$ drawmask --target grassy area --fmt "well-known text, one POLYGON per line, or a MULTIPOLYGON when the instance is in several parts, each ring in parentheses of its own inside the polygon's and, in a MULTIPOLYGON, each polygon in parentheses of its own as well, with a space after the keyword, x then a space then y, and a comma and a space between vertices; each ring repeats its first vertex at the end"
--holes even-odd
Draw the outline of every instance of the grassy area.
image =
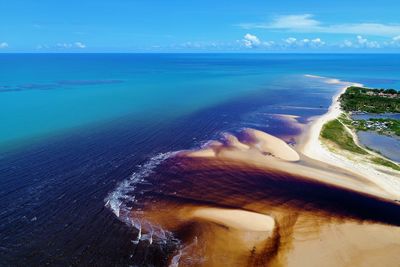
POLYGON ((369 159, 372 163, 383 166, 388 167, 395 170, 400 171, 400 165, 394 163, 390 161, 380 157, 373 156, 364 149, 356 145, 350 133, 347 132, 344 125, 341 123, 342 119, 346 119, 346 117, 341 116, 340 119, 336 119, 329 122, 325 124, 321 132, 321 137, 334 143, 342 149, 355 153, 363 155, 371 155, 365 159, 369 159))
POLYGON ((339 117, 340 122, 341 122, 348 126, 351 126, 353 121, 351 118, 344 113, 340 113, 342 114, 339 117))
POLYGON ((388 167, 398 171, 400 171, 400 167, 399 165, 387 160, 377 157, 375 157, 371 159, 372 162, 376 164, 388 167))
POLYGON ((368 88, 351 86, 352 87, 348 87, 345 93, 341 95, 340 100, 342 109, 346 111, 355 111, 373 113, 384 113, 388 112, 399 113, 400 111, 400 92, 393 89, 372 89, 368 88))
POLYGON ((337 119, 335 119, 325 124, 321 132, 321 137, 332 142, 336 144, 341 148, 345 150, 359 154, 365 155, 369 153, 368 152, 360 147, 356 145, 350 133, 348 133, 341 122, 337 119))
POLYGON ((365 159, 372 163, 390 168, 400 172, 400 165, 391 161, 368 152, 368 150, 359 146, 354 142, 353 137, 346 128, 359 131, 375 131, 382 134, 392 135, 396 135, 400 136, 400 120, 390 119, 384 118, 380 119, 358 120, 352 120, 346 111, 359 111, 373 113, 400 112, 400 92, 393 89, 372 89, 361 87, 355 87, 353 86, 348 88, 340 98, 341 107, 345 112, 340 115, 338 119, 333 120, 325 124, 320 134, 322 138, 335 144, 340 148, 357 154, 366 155, 365 159))

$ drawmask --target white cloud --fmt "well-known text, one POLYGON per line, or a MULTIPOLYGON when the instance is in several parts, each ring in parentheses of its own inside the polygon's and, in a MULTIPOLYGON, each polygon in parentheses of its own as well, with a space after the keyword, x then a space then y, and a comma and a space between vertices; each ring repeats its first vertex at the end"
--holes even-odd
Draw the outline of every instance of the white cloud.
POLYGON ((339 47, 346 48, 368 48, 373 49, 380 48, 384 45, 376 41, 371 41, 364 37, 360 35, 357 35, 354 41, 347 40, 343 41, 343 43, 339 45, 339 47))
POLYGON ((8 48, 9 47, 8 43, 4 42, 3 42, 1 43, 0 44, 0 49, 8 48))
POLYGON ((66 43, 58 43, 55 45, 59 48, 64 48, 65 49, 73 47, 72 46, 72 44, 66 43))
POLYGON ((378 42, 374 41, 369 41, 368 39, 361 37, 363 36, 359 36, 361 35, 357 36, 357 41, 359 49, 360 48, 380 48, 380 44, 378 42))
POLYGON ((266 42, 262 42, 262 46, 269 47, 271 47, 275 45, 275 42, 273 41, 264 41, 266 42))
POLYGON ((385 45, 389 47, 395 48, 399 48, 400 46, 400 35, 398 36, 396 36, 392 38, 393 39, 387 42, 385 42, 385 45))
POLYGON ((243 45, 246 47, 251 48, 259 46, 261 43, 260 39, 257 36, 247 33, 244 37, 242 41, 243 41, 243 45))
POLYGON ((314 38, 316 39, 311 40, 311 44, 313 44, 315 46, 321 46, 325 45, 325 42, 323 41, 319 38, 314 38))
POLYGON ((210 42, 195 42, 187 41, 189 42, 185 42, 179 45, 180 46, 184 48, 197 49, 206 49, 215 46, 215 44, 210 42))
POLYGON ((344 43, 339 46, 341 47, 345 47, 349 48, 353 46, 353 42, 349 41, 350 40, 346 40, 343 42, 344 43))
POLYGON ((310 41, 313 43, 318 44, 323 44, 324 43, 320 38, 316 38, 310 41))
POLYGON ((379 36, 388 36, 390 37, 397 34, 400 34, 400 24, 389 24, 367 23, 361 23, 359 24, 348 24, 332 25, 327 27, 323 27, 319 30, 322 32, 331 33, 355 34, 359 34, 379 36))
POLYGON ((160 49, 166 49, 164 48, 173 49, 185 49, 204 50, 216 50, 231 49, 238 46, 237 42, 240 42, 240 45, 242 45, 241 41, 237 41, 234 43, 227 43, 215 41, 189 41, 182 43, 178 44, 174 44, 166 46, 160 45, 156 45, 157 47, 155 48, 160 49))
POLYGON ((274 19, 273 22, 268 25, 264 25, 267 27, 265 28, 286 29, 298 29, 311 28, 318 27, 320 23, 316 20, 312 19, 313 16, 310 14, 304 14, 300 15, 296 15, 280 16, 274 19))
POLYGON ((297 40, 296 38, 290 37, 288 38, 285 40, 284 39, 285 43, 286 43, 290 45, 295 44, 297 40))
POLYGON ((57 48, 62 49, 67 49, 76 48, 81 49, 86 48, 86 45, 84 43, 80 42, 77 42, 73 43, 57 43, 56 46, 57 48))
POLYGON ((81 42, 76 42, 74 43, 75 47, 79 48, 83 48, 81 49, 86 48, 86 45, 81 42))
POLYGON ((236 51, 234 50, 252 49, 259 51, 328 51, 332 51, 340 49, 361 49, 369 50, 386 49, 396 49, 400 48, 400 35, 395 37, 374 39, 371 37, 366 37, 362 35, 355 35, 351 38, 337 41, 328 41, 324 38, 313 35, 306 35, 301 38, 297 35, 289 36, 287 38, 271 41, 263 40, 261 35, 256 35, 249 33, 247 33, 240 39, 230 42, 206 42, 202 41, 188 42, 176 45, 166 47, 162 45, 155 47, 159 49, 200 49, 204 50, 211 49, 223 51, 226 50, 236 51))
POLYGON ((262 41, 261 39, 254 35, 247 33, 243 38, 242 40, 238 41, 241 45, 247 48, 270 48, 274 47, 276 43, 273 41, 262 41))
POLYGON ((317 48, 325 45, 325 42, 320 39, 322 38, 317 38, 313 39, 305 38, 301 40, 299 40, 293 37, 290 37, 282 41, 284 41, 284 46, 289 47, 295 48, 302 47, 317 48))
POLYGON ((47 49, 50 47, 46 44, 38 44, 36 47, 36 49, 40 50, 43 49, 47 49))
POLYGON ((247 29, 261 28, 259 29, 272 29, 285 30, 291 32, 325 33, 338 34, 353 34, 364 35, 387 36, 391 37, 393 36, 400 35, 400 24, 390 24, 370 23, 366 22, 362 23, 329 24, 325 24, 315 19, 312 14, 300 14, 298 15, 294 15, 278 16, 270 22, 264 23, 243 23, 238 25, 242 28, 247 29))
POLYGON ((189 42, 182 43, 181 46, 187 48, 201 48, 204 46, 200 43, 196 42, 192 42, 188 41, 189 42))
POLYGON ((358 44, 363 45, 365 45, 368 41, 368 40, 359 35, 358 34, 357 39, 358 44))

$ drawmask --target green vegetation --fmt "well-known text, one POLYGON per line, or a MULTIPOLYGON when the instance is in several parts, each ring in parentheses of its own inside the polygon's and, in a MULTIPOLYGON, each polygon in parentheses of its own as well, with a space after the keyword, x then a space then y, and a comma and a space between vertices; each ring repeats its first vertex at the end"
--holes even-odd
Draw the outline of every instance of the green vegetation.
POLYGON ((373 113, 384 113, 388 112, 399 113, 400 111, 400 92, 393 89, 372 89, 361 87, 352 86, 348 87, 345 93, 341 95, 340 100, 342 109, 346 111, 353 111, 373 113))
POLYGON ((400 120, 383 118, 378 118, 380 119, 359 120, 355 120, 351 123, 357 131, 375 131, 381 134, 390 135, 395 135, 400 136, 400 120))
POLYGON ((352 127, 353 127, 353 121, 347 114, 343 113, 339 116, 340 123, 341 122, 347 126, 352 127))
POLYGON ((352 152, 365 155, 369 153, 357 145, 356 145, 351 134, 347 132, 344 125, 337 119, 335 119, 325 124, 321 132, 321 137, 332 142, 336 144, 341 148, 349 151, 352 152))
POLYGON ((371 159, 372 162, 376 164, 385 166, 391 168, 395 170, 400 171, 400 167, 399 165, 385 159, 379 157, 375 157, 371 159))
POLYGON ((400 171, 400 165, 394 163, 382 157, 374 156, 364 149, 360 147, 354 142, 353 138, 350 133, 346 130, 345 125, 351 125, 352 121, 343 113, 339 118, 331 121, 325 124, 321 132, 321 138, 328 140, 343 149, 351 152, 363 155, 367 155, 367 159, 371 161, 372 163, 390 168, 397 171, 400 171))
MULTIPOLYGON (((346 92, 341 95, 340 100, 341 106, 344 111, 338 118, 325 124, 321 132, 321 138, 333 143, 343 150, 363 155, 365 155, 365 160, 375 164, 387 167, 400 172, 400 165, 393 162, 372 152, 373 150, 369 148, 365 149, 357 145, 354 140, 352 134, 348 131, 375 131, 381 134, 390 135, 395 135, 400 136, 400 120, 385 118, 380 118, 364 120, 354 120, 350 117, 348 112, 388 113, 386 112, 396 113, 400 113, 400 92, 393 89, 372 89, 352 86, 347 88, 346 92)), ((379 150, 374 152, 379 154, 379 150)))

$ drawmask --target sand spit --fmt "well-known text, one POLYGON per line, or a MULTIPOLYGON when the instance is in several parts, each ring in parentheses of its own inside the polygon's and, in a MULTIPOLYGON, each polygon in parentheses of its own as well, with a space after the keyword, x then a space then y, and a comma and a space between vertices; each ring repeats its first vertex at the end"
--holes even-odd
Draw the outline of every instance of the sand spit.
POLYGON ((252 129, 246 129, 236 135, 224 134, 222 140, 210 142, 199 150, 181 152, 169 159, 142 185, 138 184, 136 199, 141 205, 139 209, 132 209, 131 217, 143 219, 141 235, 147 237, 157 229, 172 233, 181 243, 173 253, 168 255, 170 266, 353 266, 359 263, 363 266, 370 266, 379 262, 384 266, 394 266, 400 247, 400 205, 386 198, 386 192, 369 180, 342 169, 335 169, 331 166, 304 158, 285 142, 268 134, 252 129))
POLYGON ((248 231, 271 232, 273 231, 275 226, 275 222, 273 218, 269 216, 262 214, 242 210, 232 209, 203 208, 199 208, 193 212, 193 218, 203 219, 230 227, 240 230, 248 231))
POLYGON ((333 185, 385 198, 392 199, 385 190, 370 181, 370 180, 358 175, 353 172, 324 164, 317 161, 311 164, 303 159, 300 164, 296 163, 300 160, 300 155, 290 146, 282 140, 278 138, 258 130, 250 129, 245 129, 239 134, 239 138, 229 134, 224 134, 225 141, 211 141, 206 146, 199 150, 179 153, 179 156, 212 158, 226 160, 231 160, 256 166, 284 172, 288 174, 300 175, 319 182, 333 185))
MULTIPOLYGON (((365 211, 358 215, 364 204, 354 204, 358 202, 343 196, 331 197, 329 191, 323 193, 324 189, 333 186, 331 190, 348 190, 349 194, 360 195, 368 202, 369 197, 378 201, 388 201, 386 192, 375 184, 364 178, 346 170, 334 169, 324 164, 307 164, 307 159, 302 159, 294 149, 277 138, 255 130, 247 129, 237 136, 225 134, 226 140, 211 142, 199 151, 184 152, 179 156, 189 159, 201 158, 214 161, 235 173, 234 169, 242 163, 245 167, 238 167, 249 171, 248 178, 253 177, 251 169, 258 169, 273 180, 283 179, 297 189, 304 186, 294 181, 299 177, 316 185, 314 189, 309 185, 311 191, 299 189, 300 192, 318 194, 310 197, 290 193, 293 189, 286 189, 280 193, 278 188, 270 188, 271 192, 265 191, 265 196, 257 196, 253 203, 246 194, 245 183, 242 179, 242 197, 249 200, 243 207, 262 213, 270 212, 270 216, 238 209, 230 210, 211 208, 195 209, 192 214, 185 219, 200 220, 198 227, 217 227, 222 226, 225 230, 212 230, 206 237, 208 243, 227 237, 226 241, 235 239, 238 245, 208 245, 204 257, 210 260, 200 266, 244 266, 243 256, 248 262, 251 258, 255 259, 249 266, 367 266, 380 263, 384 266, 396 266, 400 247, 400 228, 396 226, 388 226, 386 219, 379 223, 370 221, 368 213, 375 204, 365 203, 365 211), (312 203, 328 201, 336 205, 339 200, 343 202, 337 211, 328 209, 330 204, 319 204, 316 211, 312 203), (215 260, 222 254, 230 255, 241 255, 241 257, 232 256, 229 261, 229 265, 224 265, 224 261, 215 260), (346 203, 357 206, 341 214, 340 207, 346 207, 346 203), (264 234, 255 239, 254 231, 270 231, 269 235, 264 234), (258 256, 250 254, 252 245, 258 256), (280 197, 288 199, 283 206, 280 197), (277 177, 283 178, 274 178, 274 173, 280 173, 277 177), (304 199, 297 203, 299 197, 304 199), (277 195, 270 198, 271 193, 277 195), (302 205, 306 205, 304 210, 302 205)), ((223 204, 232 203, 231 195, 226 195, 226 200, 220 200, 210 197, 213 202, 223 204)), ((393 219, 400 224, 400 216, 393 213, 393 219)), ((195 194, 189 193, 193 199, 202 197, 195 194)), ((254 188, 254 194, 259 190, 266 190, 261 188, 254 188)), ((187 262, 183 266, 190 266, 193 262, 187 262)), ((396 209, 397 204, 392 202, 391 205, 396 209)), ((202 199, 207 199, 206 193, 202 199)))
MULTIPOLYGON (((300 138, 299 144, 296 148, 300 153, 312 159, 332 165, 346 170, 350 172, 356 173, 373 183, 382 190, 386 192, 385 197, 389 199, 400 199, 400 178, 386 173, 392 171, 389 169, 385 172, 380 171, 375 167, 369 164, 355 161, 356 160, 350 160, 346 157, 333 153, 324 145, 322 143, 319 137, 321 131, 324 124, 339 117, 342 112, 339 99, 349 86, 363 86, 363 84, 343 82, 338 80, 337 83, 344 85, 333 98, 332 103, 327 113, 312 120, 310 126, 304 132, 300 138)), ((307 77, 321 79, 332 80, 328 78, 318 76, 306 75, 307 77)))
MULTIPOLYGON (((129 216, 141 226, 137 240, 139 246, 150 248, 165 256, 168 266, 278 266, 314 267, 325 266, 380 266, 397 267, 400 260, 400 204, 392 199, 397 188, 390 191, 388 180, 378 181, 379 177, 345 163, 323 147, 319 140, 319 133, 324 123, 340 114, 337 94, 328 113, 313 122, 306 134, 299 139, 301 143, 295 147, 272 135, 253 129, 245 129, 237 134, 224 133, 220 140, 210 141, 200 149, 179 152, 159 165, 144 183, 135 184, 135 200, 129 216), (158 237, 162 242, 155 242, 158 237)), ((342 84, 339 80, 327 79, 327 83, 342 84)), ((151 262, 157 266, 167 263, 151 262)), ((320 80, 326 77, 310 76, 320 80)))
POLYGON ((257 154, 280 159, 286 161, 298 161, 300 158, 298 154, 295 150, 282 140, 264 132, 252 129, 246 129, 241 132, 241 141, 236 137, 230 134, 224 134, 225 139, 223 143, 217 141, 213 141, 203 148, 196 151, 185 152, 186 156, 193 157, 241 157, 240 153, 242 153, 256 156, 257 154))

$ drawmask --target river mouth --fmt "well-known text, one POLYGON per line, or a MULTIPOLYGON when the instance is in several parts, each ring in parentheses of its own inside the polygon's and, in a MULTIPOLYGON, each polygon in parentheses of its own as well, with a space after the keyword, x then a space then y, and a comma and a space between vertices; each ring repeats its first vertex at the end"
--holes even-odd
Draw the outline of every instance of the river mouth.
MULTIPOLYGON (((0 66, 2 77, 8 78, 1 82, 0 181, 0 266, 147 266, 190 265, 190 254, 200 265, 208 263, 202 257, 214 251, 225 252, 234 249, 232 260, 241 266, 271 264, 281 256, 275 248, 293 247, 298 256, 285 255, 295 261, 291 266, 299 266, 302 260, 316 258, 316 254, 304 253, 294 240, 305 240, 318 249, 320 237, 324 241, 359 233, 355 243, 385 246, 387 240, 398 240, 396 223, 382 215, 372 215, 375 206, 359 215, 355 208, 335 207, 338 197, 330 194, 308 198, 305 184, 290 181, 301 174, 289 177, 246 164, 203 159, 171 156, 171 151, 202 147, 209 140, 220 140, 221 134, 227 132, 235 135, 244 128, 254 128, 274 135, 292 146, 311 118, 325 113, 338 86, 303 76, 308 73, 364 83, 376 87, 395 87, 399 85, 399 55, 393 55, 219 54, 167 54, 163 55, 127 54, 1 54, 0 66), (132 179, 126 200, 114 203, 107 202, 118 185, 132 179), (244 215, 255 221, 264 218, 260 224, 252 225, 244 220, 232 222, 229 218, 244 215), (275 230, 283 224, 283 229, 294 229, 294 234, 284 232, 278 242, 278 230, 268 231, 273 223, 275 230), (393 73, 375 71, 377 62, 393 69, 393 73), (18 91, 8 91, 6 87, 14 84, 29 87, 18 91), (202 252, 207 240, 215 240, 216 246, 202 252), (64 85, 55 88, 42 87, 58 81, 64 85), (335 201, 324 200, 318 205, 312 202, 329 197, 335 201), (143 179, 133 180, 147 174, 148 167, 153 171, 143 179), (324 205, 333 216, 323 213, 324 205), (322 235, 316 234, 315 228, 321 229, 322 235), (138 194, 130 188, 136 186, 138 194), (230 243, 242 245, 229 247, 230 243), (275 202, 277 209, 270 208, 275 202), (291 185, 303 190, 297 191, 291 185)), ((332 249, 326 249, 322 255, 336 251, 345 253, 353 247, 333 245, 332 249)), ((305 163, 301 160, 287 168, 296 171, 305 163)), ((337 255, 329 254, 329 258, 336 259, 337 255)), ((335 262, 338 267, 345 263, 335 262)))
MULTIPOLYGON (((251 143, 240 143, 225 135, 228 143, 217 144, 210 142, 198 151, 184 151, 157 158, 162 160, 143 179, 134 181, 131 192, 125 191, 126 196, 117 196, 123 205, 118 204, 118 211, 115 210, 116 205, 109 205, 116 199, 110 199, 108 205, 121 220, 126 222, 137 230, 137 236, 132 241, 140 247, 159 248, 159 254, 167 247, 176 247, 171 254, 164 254, 171 266, 220 266, 227 263, 232 266, 239 266, 246 263, 252 266, 278 266, 287 264, 285 257, 295 247, 302 250, 302 243, 297 243, 296 236, 304 230, 299 231, 299 227, 306 227, 308 233, 318 237, 326 227, 334 231, 333 236, 345 225, 359 225, 366 230, 379 226, 382 232, 393 231, 393 226, 400 226, 400 206, 395 202, 315 179, 309 168, 304 167, 307 163, 303 160, 274 156, 274 152, 257 154, 251 147, 251 143), (228 260, 222 255, 230 255, 228 260), (317 228, 309 227, 318 224, 317 228), (213 150, 216 154, 211 153, 209 149, 213 150)), ((351 245, 350 238, 351 234, 347 232, 347 237, 342 237, 343 249, 351 245)), ((315 166, 315 173, 320 172, 326 166, 315 166)), ((260 140, 256 140, 257 148, 260 149, 260 140)), ((400 234, 397 228, 395 235, 400 234)), ((388 243, 393 242, 385 238, 388 243)))

